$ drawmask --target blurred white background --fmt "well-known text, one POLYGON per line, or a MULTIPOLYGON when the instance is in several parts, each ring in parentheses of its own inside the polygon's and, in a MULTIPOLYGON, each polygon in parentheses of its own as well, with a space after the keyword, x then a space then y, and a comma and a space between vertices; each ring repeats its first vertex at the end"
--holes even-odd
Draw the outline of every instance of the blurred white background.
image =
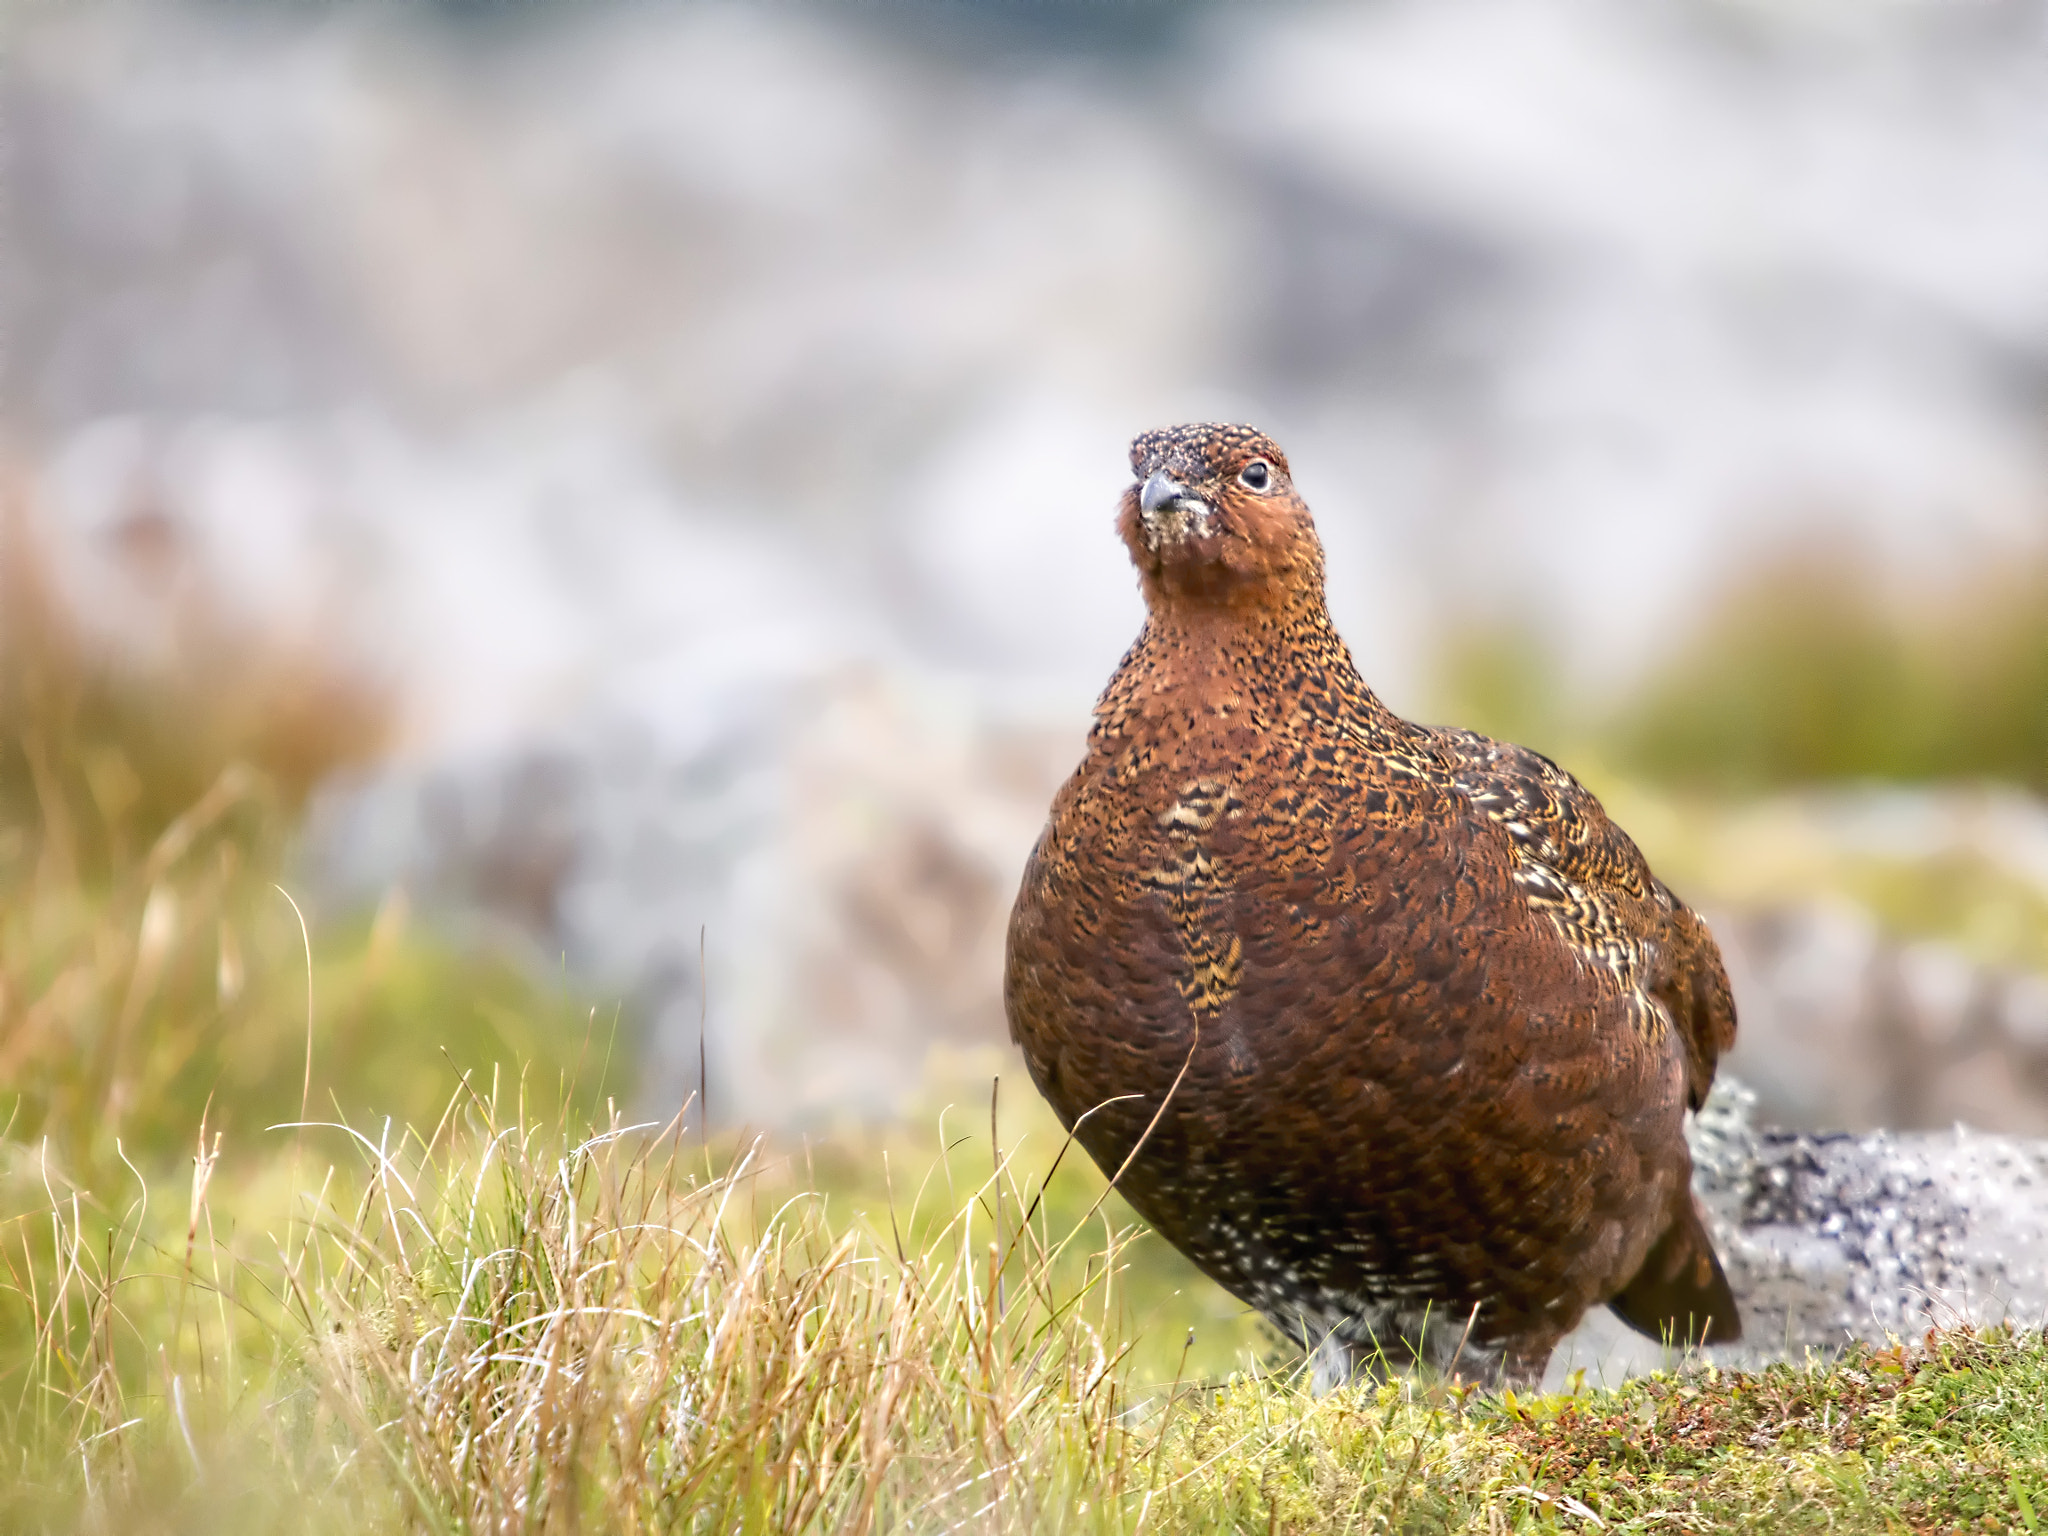
POLYGON ((998 1042, 1000 930, 1017 868, 1141 609, 1110 519, 1132 434, 1191 416, 1254 420, 1284 443, 1330 545, 1334 610, 1365 671, 1395 707, 1426 714, 1443 637, 1476 623, 1542 635, 1568 695, 1614 696, 1673 651, 1732 577, 1789 549, 1822 550, 1909 588, 2043 556, 2048 533, 2048 7, 1995 0, 1394 0, 1352 5, 329 5, 49 3, 14 6, 0 80, 5 127, 5 427, 70 598, 109 644, 144 654, 173 647, 193 610, 258 646, 313 647, 387 692, 398 724, 390 757, 324 795, 307 848, 308 878, 336 909, 403 885, 427 908, 497 924, 631 1003, 654 1034, 653 1096, 694 1080, 699 1007, 712 1018, 716 1105, 766 1121, 891 1107, 933 1043, 998 1042))

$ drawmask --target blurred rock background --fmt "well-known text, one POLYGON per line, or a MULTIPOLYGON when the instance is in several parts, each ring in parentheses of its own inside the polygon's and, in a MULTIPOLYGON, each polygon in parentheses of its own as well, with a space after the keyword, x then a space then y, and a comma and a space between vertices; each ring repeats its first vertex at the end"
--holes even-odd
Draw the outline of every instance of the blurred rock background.
MULTIPOLYGON (((94 3, 14 6, 2 57, 8 585, 117 675, 179 700, 158 735, 205 726, 291 790, 293 884, 324 931, 421 925, 622 1006, 648 1108, 670 1109, 705 1076, 713 1119, 784 1127, 898 1113, 935 1073, 1004 1061, 999 952, 1014 878, 1141 607, 1109 520, 1131 434, 1172 418, 1253 418, 1286 444, 1330 545, 1333 607, 1370 681, 1402 711, 1496 729, 1557 755, 1600 790, 1672 884, 1709 911, 1728 951, 1763 1121, 2048 1132, 2048 8, 2039 3, 1393 0, 1371 5, 276 5, 94 3)), ((75 815, 115 827, 151 778, 104 753, 81 769, 75 815)), ((17 799, 0 864, 47 858, 17 799)), ((42 793, 32 733, 14 728, 15 768, 42 793)))

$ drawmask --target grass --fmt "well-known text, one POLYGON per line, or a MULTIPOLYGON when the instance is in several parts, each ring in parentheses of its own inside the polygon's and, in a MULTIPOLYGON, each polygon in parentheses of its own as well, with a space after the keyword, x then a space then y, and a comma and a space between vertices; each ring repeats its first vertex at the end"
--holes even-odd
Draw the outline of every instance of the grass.
POLYGON ((293 1188, 259 1245, 228 1231, 206 1164, 184 1209, 137 1191, 118 1209, 61 1189, 10 1244, 10 1334, 28 1345, 13 1440, 25 1448, 15 1501, 116 1531, 162 1516, 166 1490, 206 1503, 209 1467, 226 1451, 343 1528, 889 1529, 983 1519, 1035 1530, 1060 1510, 1130 1486, 1135 1470, 1114 1251, 1056 1253, 1052 1225, 1005 1176, 954 1206, 909 1196, 888 1228, 834 1219, 830 1202, 756 1147, 724 1156, 666 1134, 609 1124, 589 1134, 519 1116, 507 1100, 465 1089, 435 1132, 380 1140, 327 1131, 360 1155, 293 1188))
POLYGON ((509 958, 452 948, 407 919, 404 894, 395 892, 374 919, 309 928, 284 884, 288 843, 311 785, 340 766, 373 755, 384 739, 384 709, 365 684, 197 623, 172 660, 145 670, 98 649, 67 622, 23 515, 0 504, 0 1132, 23 1144, 49 1137, 79 1174, 96 1182, 126 1159, 148 1161, 185 1154, 200 1118, 234 1142, 305 1111, 418 1119, 438 1112, 450 1063, 458 1072, 516 1059, 558 1084, 570 1074, 596 1021, 599 1059, 579 1072, 584 1110, 601 1104, 613 1018, 594 1021, 562 991, 538 982, 509 958))
POLYGON ((2048 566, 2039 562, 1979 575, 1950 590, 1909 599, 1833 552, 1819 552, 1766 567, 1729 592, 1701 630, 1626 709, 1606 724, 1612 762, 1639 777, 1743 793, 1781 784, 1853 778, 1905 781, 1994 778, 2048 792, 2048 566))
POLYGON ((1562 672, 1541 635, 1514 627, 1470 629, 1452 637, 1443 649, 1435 713, 1574 760, 1589 758, 1632 780, 1727 797, 1843 780, 1919 783, 1960 780, 1997 781, 2048 792, 2048 564, 2038 560, 1976 574, 1945 588, 1908 593, 1837 550, 1799 551, 1745 572, 1628 696, 1594 705, 1569 698, 1550 681, 1562 672))

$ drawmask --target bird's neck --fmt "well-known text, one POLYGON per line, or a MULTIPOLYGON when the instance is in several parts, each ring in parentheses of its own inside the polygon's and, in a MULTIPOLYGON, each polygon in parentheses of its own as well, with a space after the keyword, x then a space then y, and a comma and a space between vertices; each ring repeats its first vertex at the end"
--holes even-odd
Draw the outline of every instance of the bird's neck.
POLYGON ((1320 589, 1299 594, 1284 604, 1256 606, 1155 602, 1135 645, 1097 707, 1102 720, 1132 715, 1200 717, 1257 714, 1268 719, 1322 717, 1357 727, 1399 729, 1400 723, 1361 679, 1348 649, 1332 624, 1320 589))

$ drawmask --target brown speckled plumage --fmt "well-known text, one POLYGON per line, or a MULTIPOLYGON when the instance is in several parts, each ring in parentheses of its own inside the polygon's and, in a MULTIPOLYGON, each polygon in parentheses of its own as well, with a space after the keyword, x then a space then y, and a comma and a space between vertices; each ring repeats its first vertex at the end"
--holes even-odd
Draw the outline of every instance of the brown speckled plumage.
POLYGON ((1692 1200, 1681 1116, 1702 1100, 1736 1025, 1719 953, 1700 919, 1665 888, 1588 791, 1541 755, 1468 732, 1416 726, 1392 714, 1363 683, 1327 616, 1320 543, 1276 445, 1247 427, 1201 425, 1140 436, 1118 520, 1150 609, 1145 626, 1100 699, 1084 763, 1057 795, 1011 917, 1004 995, 1012 1029, 1040 1089, 1101 1167, 1113 1173, 1154 1126, 1118 1186, 1140 1213, 1205 1271, 1313 1350, 1350 1368, 1414 1355, 1468 1375, 1529 1380, 1588 1307, 1605 1302, 1641 1331, 1726 1341, 1739 1335, 1737 1312, 1692 1200))

